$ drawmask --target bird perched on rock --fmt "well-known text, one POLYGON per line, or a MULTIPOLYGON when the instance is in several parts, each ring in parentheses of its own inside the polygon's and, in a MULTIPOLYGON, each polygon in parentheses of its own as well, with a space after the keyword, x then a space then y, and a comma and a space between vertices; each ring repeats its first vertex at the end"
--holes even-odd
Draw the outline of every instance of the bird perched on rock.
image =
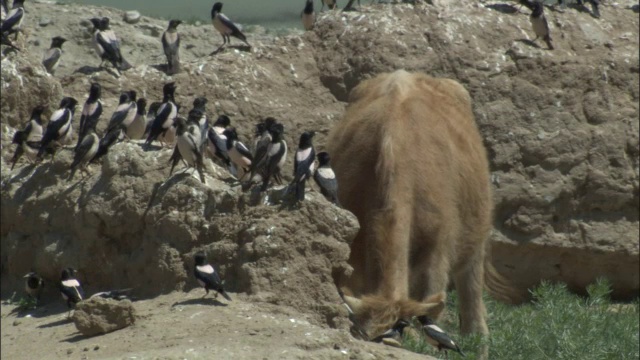
POLYGON ((249 47, 251 46, 247 41, 246 37, 230 19, 223 14, 221 12, 223 4, 220 2, 216 2, 213 6, 211 12, 211 18, 213 26, 221 35, 223 38, 223 44, 219 47, 212 53, 217 53, 228 43, 230 43, 230 36, 236 37, 245 43, 249 47))
POLYGON ((173 122, 177 115, 177 107, 174 98, 176 87, 175 82, 171 82, 164 85, 163 90, 163 102, 157 110, 157 113, 151 125, 150 131, 145 144, 148 146, 155 140, 161 136, 165 137, 166 133, 171 131, 175 132, 175 127, 173 127, 173 122))
POLYGON ((121 126, 113 128, 111 131, 106 132, 100 140, 97 151, 94 157, 89 162, 95 163, 101 158, 108 153, 108 150, 119 140, 120 140, 123 135, 123 128, 121 126))
POLYGON ((194 167, 198 172, 202 183, 205 183, 205 180, 203 170, 203 155, 201 151, 201 136, 198 124, 188 123, 183 117, 176 117, 176 146, 173 153, 179 152, 180 157, 176 156, 172 156, 172 164, 170 174, 172 173, 175 166, 180 158, 184 159, 189 167, 194 167))
POLYGON ((89 95, 83 107, 80 120, 78 141, 75 147, 79 146, 84 137, 87 133, 89 129, 96 129, 97 124, 103 110, 101 99, 101 85, 98 83, 92 83, 90 88, 89 95))
POLYGON ((52 39, 50 48, 44 54, 42 62, 47 72, 53 75, 60 62, 62 51, 61 47, 63 43, 67 41, 64 37, 57 36, 52 39))
POLYGON ((544 8, 542 3, 537 1, 524 0, 520 0, 520 3, 529 8, 532 12, 530 16, 530 21, 536 37, 534 40, 534 42, 541 37, 546 43, 549 49, 549 50, 553 50, 552 40, 550 34, 548 23, 544 14, 544 8))
POLYGON ((105 60, 109 61, 118 72, 127 70, 132 67, 122 56, 120 47, 120 43, 114 31, 110 27, 110 19, 107 17, 103 17, 99 22, 98 31, 94 31, 94 43, 96 50, 102 61, 100 65, 101 68, 105 60))
POLYGON ((161 38, 164 52, 167 58, 167 74, 172 75, 178 73, 180 70, 179 49, 180 45, 180 36, 177 31, 177 26, 183 22, 179 20, 170 20, 167 30, 163 34, 161 38))
POLYGON ((137 95, 134 90, 132 90, 121 93, 119 103, 110 120, 106 130, 108 132, 114 131, 119 126, 124 132, 131 125, 137 114, 137 106, 136 99, 137 95))
POLYGON ((157 115, 158 110, 162 104, 162 102, 160 102, 156 101, 151 103, 148 108, 146 116, 146 124, 145 131, 142 138, 146 139, 150 133, 152 125, 154 120, 157 115))
POLYGON ((120 301, 121 300, 135 300, 127 293, 131 293, 132 288, 128 288, 126 289, 122 289, 106 291, 96 293, 90 296, 89 299, 95 298, 112 299, 120 301))
POLYGON ((208 131, 208 150, 212 157, 219 159, 227 168, 231 164, 227 149, 227 138, 224 132, 230 124, 230 118, 225 115, 220 115, 214 124, 208 131))
POLYGON ((204 152, 206 151, 208 131, 209 131, 209 123, 208 118, 206 114, 206 105, 208 100, 204 97, 196 97, 193 102, 193 107, 190 111, 188 115, 187 122, 198 126, 200 133, 201 138, 199 140, 200 152, 204 157, 204 152))
POLYGON ((302 12, 301 13, 301 18, 304 29, 308 31, 309 30, 313 29, 313 27, 315 23, 316 18, 315 16, 313 4, 313 0, 306 0, 306 3, 304 8, 302 12))
POLYGON ((322 5, 321 7, 321 11, 323 10, 325 5, 331 10, 335 9, 337 6, 337 1, 335 0, 321 0, 322 5))
POLYGON ((13 169, 16 163, 24 153, 30 161, 35 161, 37 152, 40 147, 43 134, 42 118, 41 117, 45 109, 45 105, 37 105, 32 111, 30 119, 23 130, 20 130, 15 133, 12 143, 17 145, 16 150, 12 159, 12 164, 11 169, 13 169))
POLYGON ((85 295, 84 291, 79 281, 75 277, 77 271, 72 268, 66 268, 62 270, 60 284, 60 288, 63 299, 65 300, 69 309, 69 316, 72 308, 76 304, 84 299, 85 295))
MULTIPOLYGON (((36 158, 41 159, 47 148, 55 143, 59 145, 64 145, 70 143, 72 132, 72 122, 77 104, 77 100, 71 97, 64 97, 61 101, 58 109, 52 114, 43 136, 39 150, 36 158)), ((55 151, 52 152, 55 156, 55 151)))
POLYGON ((422 331, 426 337, 427 342, 431 345, 436 348, 440 351, 445 350, 445 351, 452 350, 459 353, 460 355, 464 356, 464 354, 457 345, 441 328, 434 324, 432 320, 426 316, 419 316, 418 319, 422 325, 422 331))
POLYGON ((261 187, 261 191, 266 191, 268 187, 270 179, 273 177, 277 182, 281 183, 281 170, 286 160, 287 152, 288 151, 286 142, 283 137, 284 132, 284 128, 282 124, 278 123, 271 127, 270 131, 272 139, 267 156, 263 179, 263 183, 261 187))
POLYGON ((313 175, 314 171, 316 154, 312 142, 315 132, 311 131, 309 132, 305 131, 300 136, 298 148, 295 154, 293 180, 291 185, 295 186, 296 201, 303 201, 305 193, 305 182, 313 175))
POLYGON ((409 322, 400 318, 393 326, 392 328, 386 331, 382 334, 371 340, 374 342, 378 342, 378 343, 382 342, 388 345, 392 346, 401 347, 400 341, 402 337, 405 327, 409 326, 409 322))
POLYGON ((30 272, 24 276, 25 280, 25 290, 28 296, 36 300, 36 307, 41 295, 44 285, 44 280, 38 274, 34 272, 30 272))
POLYGON ((88 172, 86 169, 87 164, 94 158, 97 153, 99 146, 100 140, 96 133, 94 128, 90 128, 87 132, 79 146, 76 147, 74 153, 74 159, 70 167, 71 173, 68 180, 72 180, 75 173, 78 167, 83 171, 88 172))
POLYGON ((321 152, 317 154, 318 162, 318 166, 314 174, 314 180, 327 200, 339 206, 340 205, 337 196, 338 186, 335 174, 330 165, 330 155, 326 152, 321 152))
POLYGON ((243 143, 238 140, 238 136, 236 130, 233 128, 228 128, 222 133, 226 138, 226 146, 229 157, 236 170, 236 177, 241 181, 249 170, 253 160, 252 156, 248 148, 243 143))
POLYGON ((14 0, 12 5, 12 9, 8 13, 2 22, 0 26, 0 33, 3 38, 7 37, 12 34, 14 34, 14 41, 17 40, 18 33, 21 29, 21 26, 25 16, 24 5, 24 0, 14 0))
POLYGON ((137 111, 133 121, 127 129, 126 132, 126 136, 130 139, 141 139, 143 136, 147 125, 146 108, 147 103, 145 98, 140 98, 136 101, 137 107, 137 111))
POLYGON ((260 122, 256 125, 256 131, 255 135, 253 159, 249 181, 247 183, 242 189, 246 191, 251 184, 255 179, 257 174, 263 175, 272 141, 271 128, 278 122, 272 117, 267 117, 264 121, 260 122))
POLYGON ((216 291, 216 298, 218 293, 220 294, 229 301, 233 301, 225 291, 219 276, 211 265, 207 263, 206 257, 203 252, 197 252, 194 256, 195 265, 194 268, 194 275, 198 282, 207 291, 203 297, 203 298, 212 290, 216 291))

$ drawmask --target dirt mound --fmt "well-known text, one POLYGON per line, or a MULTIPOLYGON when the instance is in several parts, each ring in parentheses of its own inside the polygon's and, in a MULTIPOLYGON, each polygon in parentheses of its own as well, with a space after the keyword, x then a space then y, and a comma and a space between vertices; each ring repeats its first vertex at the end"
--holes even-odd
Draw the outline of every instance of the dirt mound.
POLYGON ((91 336, 103 334, 122 329, 135 323, 135 309, 130 300, 119 301, 108 299, 94 298, 89 300, 83 301, 77 304, 72 318, 75 325, 79 332, 86 336, 91 336))

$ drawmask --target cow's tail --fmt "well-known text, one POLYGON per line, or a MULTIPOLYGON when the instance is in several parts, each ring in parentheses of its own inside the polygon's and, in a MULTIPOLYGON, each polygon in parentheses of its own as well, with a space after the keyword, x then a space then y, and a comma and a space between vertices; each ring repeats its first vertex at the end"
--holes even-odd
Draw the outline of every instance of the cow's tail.
POLYGON ((498 272, 493 265, 491 258, 491 246, 490 241, 487 241, 489 244, 487 248, 484 263, 484 277, 485 287, 488 292, 494 299, 510 304, 521 304, 529 299, 528 293, 516 287, 506 278, 499 273, 498 272))

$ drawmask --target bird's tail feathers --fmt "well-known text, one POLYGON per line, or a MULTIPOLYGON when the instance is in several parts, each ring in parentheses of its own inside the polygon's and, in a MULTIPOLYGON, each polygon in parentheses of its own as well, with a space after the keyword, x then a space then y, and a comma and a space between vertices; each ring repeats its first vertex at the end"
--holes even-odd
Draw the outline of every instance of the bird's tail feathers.
POLYGON ((231 297, 223 290, 221 291, 220 292, 220 293, 226 300, 231 301, 232 301, 231 297))

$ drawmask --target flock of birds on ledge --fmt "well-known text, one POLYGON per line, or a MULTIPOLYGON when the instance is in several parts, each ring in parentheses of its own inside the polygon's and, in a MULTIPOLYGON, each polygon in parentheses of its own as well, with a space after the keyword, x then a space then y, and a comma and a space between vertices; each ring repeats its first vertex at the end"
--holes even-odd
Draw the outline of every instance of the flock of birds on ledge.
MULTIPOLYGON (((102 61, 100 67, 108 60, 119 73, 132 67, 123 57, 120 50, 120 41, 110 26, 108 17, 90 19, 93 25, 92 33, 95 50, 102 61)), ((12 9, 8 11, 7 0, 0 0, 2 12, 0 22, 1 44, 7 46, 13 50, 20 51, 10 39, 10 35, 14 35, 14 40, 16 40, 25 16, 24 5, 25 0, 13 0, 12 9)), ((211 19, 213 26, 222 36, 223 42, 211 55, 215 54, 223 50, 225 46, 231 42, 230 37, 234 37, 245 43, 247 48, 251 47, 246 37, 235 23, 221 12, 223 4, 217 1, 213 6, 211 12, 211 19)), ((164 52, 167 59, 166 73, 170 75, 180 71, 179 51, 180 47, 180 37, 176 28, 183 22, 179 20, 170 20, 168 27, 161 37, 164 52)), ((542 0, 518 0, 521 6, 525 6, 531 10, 530 21, 536 37, 534 41, 540 38, 544 40, 550 51, 554 49, 548 24, 544 14, 544 8, 542 0)), ((52 38, 50 49, 45 52, 42 62, 47 71, 53 75, 62 57, 62 46, 67 40, 59 35, 52 38)), ((307 31, 313 29, 316 21, 316 15, 314 9, 314 0, 305 0, 305 5, 300 15, 303 26, 307 31)), ((584 0, 591 4, 592 9, 591 13, 595 18, 600 18, 599 0, 584 0)), ((322 5, 321 12, 325 5, 331 10, 337 9, 337 0, 321 0, 322 5)), ((353 6, 354 0, 349 0, 343 11, 354 10, 353 6)), ((557 4, 566 7, 566 0, 557 0, 557 4)), ((576 0, 577 4, 584 7, 583 0, 576 0)))
MULTIPOLYGON (((174 100, 176 85, 170 82, 164 85, 162 102, 154 102, 147 108, 146 98, 137 99, 137 93, 133 90, 122 92, 117 106, 102 137, 97 136, 96 126, 102 114, 101 87, 99 83, 92 83, 81 115, 77 142, 74 147, 74 157, 70 167, 70 180, 78 169, 85 171, 88 164, 97 162, 117 141, 144 139, 147 150, 155 140, 163 144, 175 144, 171 159, 171 173, 180 161, 195 169, 204 184, 203 160, 206 155, 227 168, 242 184, 243 190, 247 190, 256 182, 261 182, 260 191, 267 191, 271 178, 282 184, 281 169, 286 160, 288 148, 283 136, 285 127, 270 116, 257 124, 251 151, 240 139, 228 116, 221 114, 211 126, 206 113, 207 98, 197 97, 186 118, 178 114, 179 109, 174 100)), ((78 101, 71 97, 64 97, 44 129, 42 115, 46 109, 43 105, 36 106, 24 129, 16 132, 12 142, 17 145, 12 161, 12 169, 23 154, 32 162, 40 162, 46 154, 53 156, 60 147, 72 143, 72 124, 78 101)), ((316 154, 312 141, 315 132, 307 130, 301 134, 294 160, 293 180, 286 189, 295 192, 296 201, 304 200, 305 182, 312 177, 326 198, 337 204, 337 184, 327 151, 316 154)), ((95 50, 102 62, 108 61, 118 73, 133 67, 122 57, 119 40, 109 24, 109 17, 90 19, 94 27, 92 31, 95 50)), ((24 0, 14 0, 11 11, 7 10, 7 0, 1 0, 2 22, 0 28, 2 44, 19 51, 10 39, 11 34, 16 40, 24 18, 24 0)), ((212 290, 231 301, 218 274, 207 261, 204 253, 199 252, 194 255, 194 277, 206 291, 205 296, 212 290)), ((230 19, 221 13, 222 3, 216 1, 211 11, 213 27, 223 36, 223 43, 212 54, 219 52, 235 37, 250 47, 246 37, 230 19)), ((167 61, 167 74, 174 74, 180 71, 179 55, 180 37, 176 30, 181 20, 170 20, 168 28, 162 35, 162 42, 167 61)), ((64 268, 58 285, 69 309, 85 298, 85 294, 73 268, 64 268)), ((452 350, 463 354, 457 344, 429 319, 419 319, 428 343, 440 350, 452 350)), ((536 1, 518 0, 531 10, 530 20, 537 39, 542 37, 549 49, 553 49, 548 25, 543 12, 543 4, 536 1)), ((62 56, 62 46, 66 39, 56 35, 43 58, 43 64, 47 71, 53 74, 62 56)), ((37 273, 27 273, 25 288, 28 295, 38 301, 45 282, 37 273)), ((312 0, 306 0, 301 19, 305 30, 312 30, 316 19, 312 0)), ((390 329, 372 341, 380 342, 397 338, 409 323, 401 320, 390 329)), ((97 297, 119 299, 130 298, 127 294, 131 289, 97 292, 89 298, 97 297)), ((592 15, 599 17, 598 0, 587 0, 592 6, 592 15)), ((322 9, 326 5, 332 10, 337 8, 336 0, 322 0, 322 9)), ((351 10, 354 0, 350 0, 344 10, 351 10)))

